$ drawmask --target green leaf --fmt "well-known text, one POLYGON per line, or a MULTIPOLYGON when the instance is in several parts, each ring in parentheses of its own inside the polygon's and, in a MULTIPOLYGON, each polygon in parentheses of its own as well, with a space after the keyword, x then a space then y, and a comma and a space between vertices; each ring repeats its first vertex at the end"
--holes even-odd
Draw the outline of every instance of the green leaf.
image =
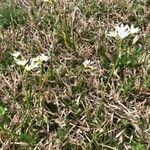
POLYGON ((132 150, 146 150, 146 149, 145 145, 137 142, 134 142, 132 146, 132 150))
POLYGON ((0 116, 6 115, 5 114, 7 110, 8 109, 2 106, 0 106, 0 116))

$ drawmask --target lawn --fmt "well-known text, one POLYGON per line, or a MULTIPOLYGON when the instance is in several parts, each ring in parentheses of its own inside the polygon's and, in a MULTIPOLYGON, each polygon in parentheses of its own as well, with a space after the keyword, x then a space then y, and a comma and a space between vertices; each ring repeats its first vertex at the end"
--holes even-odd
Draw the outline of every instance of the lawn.
POLYGON ((0 150, 150 150, 150 44, 150 0, 46 0, 1 0, 0 3, 0 150))

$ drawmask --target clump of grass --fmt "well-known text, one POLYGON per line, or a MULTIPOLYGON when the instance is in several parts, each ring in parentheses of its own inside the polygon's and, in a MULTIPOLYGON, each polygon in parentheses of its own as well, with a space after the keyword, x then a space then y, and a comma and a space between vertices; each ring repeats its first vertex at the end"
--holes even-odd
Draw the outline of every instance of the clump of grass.
POLYGON ((146 149, 145 145, 139 142, 133 142, 132 145, 132 149, 135 150, 146 150, 146 149))
POLYGON ((133 67, 138 65, 138 61, 139 57, 142 52, 142 49, 140 48, 135 48, 137 47, 133 48, 130 49, 132 49, 131 52, 124 52, 124 53, 120 59, 118 63, 118 65, 121 69, 122 68, 126 66, 133 67))
POLYGON ((6 29, 7 28, 12 25, 12 26, 17 27, 19 27, 26 24, 27 23, 27 19, 28 17, 26 11, 19 7, 14 5, 2 5, 4 6, 0 6, 0 25, 1 27, 6 29))
POLYGON ((122 89, 123 89, 123 93, 126 94, 127 94, 133 89, 134 85, 134 80, 125 78, 125 81, 124 81, 122 89))
POLYGON ((0 72, 4 72, 7 71, 8 66, 11 66, 13 63, 13 58, 10 53, 10 51, 8 48, 3 55, 3 56, 0 60, 0 72))

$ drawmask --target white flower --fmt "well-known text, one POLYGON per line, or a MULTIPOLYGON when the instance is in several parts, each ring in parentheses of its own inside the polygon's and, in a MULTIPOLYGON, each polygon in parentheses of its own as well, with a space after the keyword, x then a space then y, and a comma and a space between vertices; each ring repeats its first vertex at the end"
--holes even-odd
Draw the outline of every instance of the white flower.
POLYGON ((40 63, 44 61, 46 61, 50 58, 44 54, 42 54, 36 57, 31 59, 31 62, 35 62, 40 63))
POLYGON ((129 35, 129 32, 127 31, 122 31, 118 32, 118 35, 120 39, 123 39, 129 35))
POLYGON ((50 58, 44 54, 42 54, 34 58, 31 58, 29 63, 29 60, 24 59, 20 60, 22 59, 17 59, 18 56, 19 58, 20 53, 18 52, 14 53, 11 55, 14 56, 15 63, 21 66, 24 66, 24 68, 26 71, 30 71, 31 70, 39 67, 41 63, 42 64, 45 60, 46 61, 50 58))
POLYGON ((139 37, 140 36, 136 35, 133 40, 132 44, 134 45, 139 39, 139 37))
POLYGON ((32 66, 27 64, 25 67, 26 72, 27 71, 30 71, 34 68, 32 66))
POLYGON ((112 32, 109 32, 109 34, 106 34, 111 37, 115 37, 115 39, 118 35, 116 31, 112 32))
POLYGON ((21 54, 21 53, 17 51, 18 52, 15 52, 12 54, 11 55, 16 58, 18 58, 21 54))
POLYGON ((25 67, 25 70, 28 71, 30 71, 34 69, 39 67, 39 64, 38 63, 34 63, 32 60, 30 65, 27 64, 25 67))
POLYGON ((124 27, 123 22, 120 26, 118 25, 115 26, 116 31, 124 31, 129 30, 129 26, 127 25, 125 25, 124 27))
POLYGON ((89 65, 91 61, 89 60, 85 60, 83 63, 84 67, 87 68, 88 68, 89 65))
POLYGON ((117 32, 119 38, 122 39, 123 39, 129 35, 129 26, 127 25, 124 26, 122 23, 120 26, 118 25, 114 28, 116 28, 116 32, 117 32))
POLYGON ((21 66, 25 66, 28 61, 29 60, 24 59, 24 60, 17 59, 15 58, 16 65, 17 64, 21 66))
POLYGON ((120 26, 118 25, 115 26, 115 31, 113 32, 108 32, 110 33, 106 35, 117 38, 123 39, 129 35, 129 27, 130 26, 126 25, 124 27, 123 22, 120 26))
POLYGON ((134 25, 132 24, 129 30, 130 34, 138 33, 140 30, 140 28, 139 27, 135 28, 134 29, 134 25))
POLYGON ((40 56, 35 57, 37 58, 32 58, 31 61, 36 62, 40 61, 40 56))
POLYGON ((87 68, 93 69, 96 68, 92 65, 94 65, 94 62, 90 60, 85 60, 83 63, 84 67, 87 68))
POLYGON ((140 29, 139 27, 135 28, 134 27, 133 23, 130 28, 128 25, 125 25, 124 27, 123 23, 119 25, 116 25, 115 27, 115 31, 113 32, 109 32, 109 34, 107 34, 108 36, 118 38, 116 39, 120 38, 118 39, 123 39, 127 37, 127 36, 131 34, 137 33, 141 30, 140 29))
POLYGON ((39 60, 42 61, 46 61, 50 58, 44 54, 43 54, 39 56, 39 60))

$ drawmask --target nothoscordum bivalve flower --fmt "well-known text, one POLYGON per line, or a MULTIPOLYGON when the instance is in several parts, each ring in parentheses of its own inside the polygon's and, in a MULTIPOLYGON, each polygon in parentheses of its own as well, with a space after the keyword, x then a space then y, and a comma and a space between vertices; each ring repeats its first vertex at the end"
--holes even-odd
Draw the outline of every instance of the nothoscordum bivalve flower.
POLYGON ((24 59, 25 60, 15 59, 17 58, 14 59, 16 63, 17 64, 21 66, 25 66, 27 64, 28 60, 24 59))
POLYGON ((107 34, 108 36, 116 38, 118 34, 117 33, 116 31, 112 32, 109 32, 109 34, 107 34))
POLYGON ((49 57, 47 55, 43 54, 40 55, 36 57, 31 59, 31 61, 36 62, 41 62, 46 61, 44 62, 48 61, 49 57))
POLYGON ((26 71, 30 71, 36 68, 40 67, 40 65, 44 62, 48 61, 49 57, 48 56, 44 54, 38 55, 38 56, 34 58, 29 58, 31 59, 27 60, 23 58, 22 60, 17 58, 22 54, 20 52, 16 52, 12 54, 13 57, 15 61, 15 63, 21 66, 23 66, 26 71))
POLYGON ((36 57, 31 59, 31 61, 36 62, 40 61, 40 56, 38 56, 36 57))
POLYGON ((134 27, 133 23, 129 29, 130 34, 138 33, 140 30, 140 28, 139 27, 135 28, 134 27))
POLYGON ((125 38, 129 35, 132 34, 137 33, 141 30, 140 29, 139 27, 135 28, 134 29, 134 25, 130 25, 132 26, 130 27, 127 25, 123 25, 123 23, 119 25, 116 25, 115 27, 115 31, 111 32, 110 31, 108 35, 107 33, 108 36, 113 37, 117 39, 121 39, 121 40, 125 38))
POLYGON ((85 60, 83 63, 84 67, 87 68, 89 66, 91 61, 89 60, 85 60))
POLYGON ((83 62, 83 66, 86 68, 93 69, 95 68, 94 63, 95 65, 95 62, 90 60, 86 60, 83 62))
POLYGON ((109 34, 107 34, 108 36, 118 38, 123 39, 129 35, 129 26, 127 25, 124 26, 122 23, 120 26, 118 25, 115 26, 115 31, 113 32, 109 32, 109 34))
POLYGON ((11 55, 16 58, 18 58, 21 54, 21 53, 17 51, 17 52, 12 53, 11 55))
POLYGON ((48 61, 49 57, 47 55, 43 54, 42 53, 39 57, 39 60, 42 61, 48 61))
POLYGON ((34 63, 32 61, 30 65, 27 64, 25 67, 25 70, 28 71, 30 71, 34 69, 39 67, 39 64, 38 63, 34 63))
POLYGON ((116 28, 116 32, 117 32, 119 38, 122 39, 123 39, 129 35, 129 26, 127 25, 124 26, 122 23, 120 26, 118 25, 114 28, 116 28))

